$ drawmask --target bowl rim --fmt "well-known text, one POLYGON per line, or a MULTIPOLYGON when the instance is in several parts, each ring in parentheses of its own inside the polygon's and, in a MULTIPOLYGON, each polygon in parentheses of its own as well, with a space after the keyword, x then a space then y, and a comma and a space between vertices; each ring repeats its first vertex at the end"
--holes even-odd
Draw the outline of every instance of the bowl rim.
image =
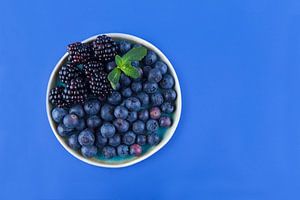
POLYGON ((181 90, 178 78, 175 70, 173 66, 167 57, 163 54, 161 50, 149 42, 139 37, 135 36, 131 34, 119 33, 104 33, 92 36, 82 41, 83 43, 87 43, 92 41, 96 39, 100 35, 106 35, 116 39, 122 39, 131 41, 137 43, 141 44, 149 49, 153 50, 157 54, 160 59, 168 65, 168 68, 173 76, 175 81, 175 90, 177 94, 176 105, 176 110, 173 119, 173 123, 171 127, 166 131, 165 136, 158 145, 153 147, 150 151, 146 152, 142 155, 126 162, 122 163, 101 163, 98 159, 90 158, 86 158, 81 155, 69 147, 61 136, 57 132, 56 128, 55 123, 51 116, 51 106, 49 102, 49 97, 48 95, 52 85, 55 80, 54 79, 60 68, 62 64, 65 60, 68 55, 67 51, 59 60, 52 71, 50 77, 48 81, 46 97, 46 108, 48 120, 51 127, 52 131, 57 139, 64 148, 71 154, 78 159, 88 164, 93 165, 99 167, 114 168, 118 168, 130 166, 140 162, 146 159, 156 153, 168 143, 174 134, 180 120, 182 108, 182 101, 181 90))

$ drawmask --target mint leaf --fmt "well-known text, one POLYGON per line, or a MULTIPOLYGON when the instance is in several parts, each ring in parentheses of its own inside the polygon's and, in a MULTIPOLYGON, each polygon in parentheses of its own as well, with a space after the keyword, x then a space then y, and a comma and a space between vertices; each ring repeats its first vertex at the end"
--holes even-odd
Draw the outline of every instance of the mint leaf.
POLYGON ((116 89, 116 86, 119 81, 121 73, 121 70, 117 68, 114 68, 108 75, 108 80, 109 80, 111 85, 113 89, 116 89))
POLYGON ((129 64, 125 65, 124 64, 121 68, 121 69, 125 74, 126 75, 130 77, 135 79, 140 77, 140 74, 138 70, 134 67, 129 64))
POLYGON ((127 63, 131 61, 139 61, 147 54, 147 50, 146 48, 141 46, 142 47, 137 47, 132 49, 129 51, 122 57, 123 63, 127 63))
POLYGON ((115 56, 115 61, 116 65, 120 66, 123 65, 123 61, 121 57, 118 55, 115 56))
POLYGON ((112 70, 108 75, 108 79, 113 89, 116 89, 116 86, 119 81, 121 73, 121 71, 125 73, 124 74, 130 77, 135 79, 141 76, 139 72, 135 67, 131 66, 131 61, 140 61, 147 53, 147 49, 144 47, 138 47, 132 49, 128 52, 122 57, 121 57, 118 55, 115 56, 115 62, 117 66, 117 67, 112 70))

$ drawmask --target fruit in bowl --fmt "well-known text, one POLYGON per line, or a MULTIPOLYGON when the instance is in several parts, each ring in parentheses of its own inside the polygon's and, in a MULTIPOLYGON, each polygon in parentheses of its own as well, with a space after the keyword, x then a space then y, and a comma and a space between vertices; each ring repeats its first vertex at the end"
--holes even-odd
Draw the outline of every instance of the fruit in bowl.
POLYGON ((149 43, 134 36, 123 34, 105 34, 90 38, 82 42, 76 42, 67 46, 67 52, 58 63, 50 77, 47 94, 47 109, 49 122, 57 138, 68 151, 78 158, 93 165, 107 167, 124 167, 138 162, 148 157, 157 151, 169 141, 173 134, 179 121, 181 110, 181 94, 178 80, 174 69, 166 57, 155 47, 149 43))

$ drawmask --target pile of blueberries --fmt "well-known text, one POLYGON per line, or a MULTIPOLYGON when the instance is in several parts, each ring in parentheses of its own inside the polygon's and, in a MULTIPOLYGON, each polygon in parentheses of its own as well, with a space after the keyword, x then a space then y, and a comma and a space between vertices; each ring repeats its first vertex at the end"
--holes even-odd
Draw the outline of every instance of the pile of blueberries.
MULTIPOLYGON (((130 78, 123 74, 121 75, 120 82, 117 87, 105 101, 101 102, 96 98, 91 98, 82 105, 75 105, 68 109, 55 107, 52 111, 52 118, 57 124, 57 131, 60 136, 64 137, 69 147, 80 152, 85 157, 90 158, 97 155, 102 155, 106 158, 112 158, 116 156, 125 157, 129 155, 138 156, 142 154, 146 149, 142 147, 157 145, 161 140, 163 136, 157 132, 162 128, 166 128, 172 126, 172 114, 175 110, 175 102, 177 95, 174 89, 174 78, 169 72, 168 67, 164 62, 160 61, 157 55, 152 51, 148 49, 146 57, 141 61, 135 61, 131 64, 140 71, 141 76, 137 79, 130 78)), ((120 48, 121 52, 125 53, 132 48, 132 44, 126 41, 120 41, 120 48)), ((115 66, 115 62, 109 62, 106 67, 112 70, 115 66)))

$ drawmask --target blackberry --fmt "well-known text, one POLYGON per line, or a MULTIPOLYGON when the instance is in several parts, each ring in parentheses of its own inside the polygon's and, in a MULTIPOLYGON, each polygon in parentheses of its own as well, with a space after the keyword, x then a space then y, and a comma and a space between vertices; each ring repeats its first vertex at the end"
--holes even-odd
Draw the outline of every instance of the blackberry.
POLYGON ((94 96, 98 97, 101 101, 106 99, 106 97, 112 92, 110 84, 107 78, 107 73, 103 70, 98 70, 98 72, 94 73, 93 74, 90 78, 88 82, 90 91, 94 96))
POLYGON ((90 93, 94 96, 99 97, 100 100, 104 100, 111 92, 111 88, 109 83, 107 79, 107 73, 103 70, 105 70, 103 65, 101 62, 97 61, 91 61, 89 62, 83 66, 83 71, 85 75, 87 83, 89 87, 90 93))
POLYGON ((80 69, 70 63, 67 63, 63 65, 59 72, 59 77, 60 81, 66 84, 67 84, 71 81, 70 80, 75 78, 81 75, 81 73, 80 69))
POLYGON ((56 87, 55 87, 50 90, 49 97, 49 102, 53 105, 59 107, 66 107, 67 104, 66 103, 63 98, 63 93, 64 87, 60 86, 56 87))
POLYGON ((102 36, 98 36, 96 40, 92 42, 92 50, 93 48, 95 58, 99 61, 103 63, 105 63, 114 60, 115 56, 116 56, 119 49, 119 48, 116 43, 112 38, 105 35, 100 35, 102 36))
POLYGON ((103 70, 104 69, 103 64, 97 61, 89 61, 89 62, 83 65, 83 72, 87 80, 89 80, 93 74, 99 73, 98 72, 99 70, 103 70))
POLYGON ((91 49, 88 44, 85 44, 80 42, 76 42, 69 45, 68 45, 67 49, 69 54, 68 59, 72 64, 81 64, 85 63, 92 57, 92 53, 91 49))
POLYGON ((63 98, 67 104, 68 105, 70 106, 79 103, 84 103, 87 97, 87 93, 86 86, 84 80, 80 77, 76 77, 76 78, 71 80, 66 86, 63 92, 63 98))

